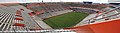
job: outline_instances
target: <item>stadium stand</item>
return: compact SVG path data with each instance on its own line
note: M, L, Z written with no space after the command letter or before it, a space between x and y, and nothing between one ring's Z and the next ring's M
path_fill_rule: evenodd
M86 9L76 8L70 8L76 12L80 12L92 14L90 13L96 13L98 11Z
M90 18L84 21L80 22L81 23L80 26L83 22L83 25L90 24L92 24L92 21L94 21L94 23L101 23L101 21L105 21L113 19L119 18L119 16L120 16L118 11L119 9L119 7L117 7L112 9L110 8L105 9L106 11L100 14L95 16L95 17ZM109 9L109 10L108 11L108 9Z
M78 12L87 13L91 16L87 16L87 17L82 20L84 21L80 21L80 25L79 23L75 25L77 25L78 26L73 26L68 28L64 28L69 30L73 29L74 31L78 31L78 33L83 33L79 31L83 30L81 31L87 31L85 30L88 29L89 33L93 33L93 31L90 31L91 30L88 26L92 24L102 23L102 21L106 21L104 22L111 20L119 18L120 14L119 12L120 8L119 6L113 7L108 6L103 4L83 4L79 3L81 4L77 3L30 3L28 4L21 5L17 4L13 5L8 4L10 5L0 5L0 32L10 31L13 32L24 32L33 33L34 30L34 32L37 31L38 33L41 31L39 30L46 29L52 29L52 27L51 27L42 20L49 18L50 18L61 15L71 12ZM80 8L69 8L71 7L82 7ZM86 8L92 8L90 9L84 9ZM94 10L94 9L98 9L99 10ZM91 18L88 17L92 16L91 17ZM105 12L100 12L103 11ZM75 30L78 29L80 30ZM117 22L119 22L118 20Z
M119 23L119 16L120 16L119 9L120 7L116 7L116 8L108 8L106 9L106 12L103 12L102 14L99 15L105 15L103 17L100 18L98 18L98 20L94 20L94 23L91 23L91 21L92 19L89 19L88 22L86 21L80 23L84 23L84 25L81 26L76 26L72 28L65 28L65 30L73 30L76 31L77 33L114 33L117 32L118 33L119 31L116 31L116 30L120 30L120 29L118 29L119 27L117 25L120 25L118 24ZM85 24L85 22L87 23ZM88 22L90 22L89 24ZM108 9L109 9L109 10ZM100 16L99 17L100 17ZM94 19L94 18L93 18ZM107 18L107 19L106 19ZM98 20L99 20L99 21ZM86 25L87 24L87 25Z
M0 20L1 22L0 22L0 29L1 31L14 31L15 30L15 31L26 30L27 29L27 30L34 29L38 28L41 29L40 27L37 25L34 20L33 21L31 17L29 17L29 15L26 13L31 12L29 10L25 9L26 8L20 5L16 5L16 6L4 6L4 7L0 7L0 13L1 13L0 15L1 15L1 20ZM24 11L23 10L20 10L22 8L24 9ZM24 12L26 12L24 13ZM31 19L30 18L31 18Z
M29 4L31 5L26 6L31 8L29 9L32 10L35 12L39 12L44 11L43 13L37 15L39 16L39 17L43 19L53 17L51 16L56 16L62 14L70 12L73 12L71 11L66 9L61 6L62 5L56 4L41 4L43 5L39 4L33 4L35 5L31 4L33 5ZM36 6L37 5L39 6Z

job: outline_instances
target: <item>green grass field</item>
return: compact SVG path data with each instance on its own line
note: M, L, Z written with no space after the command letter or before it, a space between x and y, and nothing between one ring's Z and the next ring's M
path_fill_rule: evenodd
M89 15L89 14L77 12L72 12L70 13L64 14L59 16L55 16L55 17L44 20L44 22L53 28L56 29L68 27L71 27L77 24L78 23L87 16Z

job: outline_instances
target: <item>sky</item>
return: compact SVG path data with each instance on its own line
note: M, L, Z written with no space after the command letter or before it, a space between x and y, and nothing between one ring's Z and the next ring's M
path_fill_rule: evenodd
M45 2L61 2L59 1L64 2L80 2L87 1L91 1L95 3L108 3L108 0L43 0ZM7 2L42 2L42 0L1 0L0 1L0 3L4 2L2 3Z

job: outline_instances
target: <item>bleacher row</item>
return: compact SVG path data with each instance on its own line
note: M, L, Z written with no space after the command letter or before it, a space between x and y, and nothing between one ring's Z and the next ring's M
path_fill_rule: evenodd
M63 6L70 6L70 7L83 7L83 8L92 8L92 9L98 9L100 10L106 7L108 7L109 5L106 5L106 4L84 4L84 3L64 3L64 4L62 4ZM65 5L64 4L65 4Z
M92 4L94 5L88 4L83 4L78 6L81 7L90 8L102 10L103 9L108 6L101 4Z
M96 13L98 11L86 9L76 8L70 8L76 12L80 12L92 14L90 13Z
M106 9L107 12L105 12L102 14L106 16L103 16L105 17L109 20L119 18L120 16L120 12L119 14L120 7L115 7L117 8L112 8L114 9L110 8L108 9L110 10ZM104 19L106 18L102 18Z
M41 12L43 12L37 15L38 16L43 19L53 17L51 16L56 16L62 14L70 12L72 12L72 10L69 10L62 7L61 5L57 4L48 4L46 5L42 6L44 5L40 6L42 5L36 6L31 6L30 9L34 11L33 12L37 13L38 11L38 13Z
M34 29L38 30L36 29L41 29L35 22L37 21L32 20L32 19L29 15L28 13L31 11L29 10L24 7L20 5L16 5L14 6L4 6L0 7L0 31L14 31L27 30L36 30ZM22 7L22 11L21 9ZM24 9L24 10L23 11L23 9ZM18 11L20 12L17 12Z

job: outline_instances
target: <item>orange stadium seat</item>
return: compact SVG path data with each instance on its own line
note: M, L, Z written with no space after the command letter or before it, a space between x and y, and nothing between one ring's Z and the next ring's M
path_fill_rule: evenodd
M14 19L18 20L23 20L23 18L21 17L18 17Z
M25 27L25 25L20 23L16 23L12 26L16 26Z
M30 16L34 16L34 14L32 13L28 13Z
M21 8L20 10L24 11L25 10Z
M19 14L14 15L16 16L23 17Z

